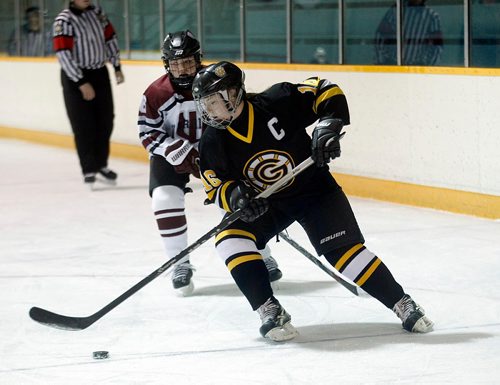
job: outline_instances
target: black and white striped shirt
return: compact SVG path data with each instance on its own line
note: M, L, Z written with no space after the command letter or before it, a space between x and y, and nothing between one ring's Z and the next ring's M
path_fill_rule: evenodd
M40 31L31 31L27 26L23 26L21 32L19 41L17 40L15 31L14 30L9 41L8 50L9 55L16 56L14 55L27 56L45 56L51 54L51 36L49 31L44 34Z
M432 9L423 4L421 5L411 5L406 2L403 11L403 18L402 22L403 30L403 65L434 65L438 64L443 48L443 41L441 27L440 16ZM377 29L375 41L376 53L376 64L397 64L396 35L396 6L392 6L385 15Z
M54 50L65 74L74 82L81 84L85 82L82 69L98 69L103 67L108 60L116 69L120 70L120 63L118 43L114 29L107 17L99 6L90 6L84 11L71 7L62 11L56 18L53 27L53 36Z

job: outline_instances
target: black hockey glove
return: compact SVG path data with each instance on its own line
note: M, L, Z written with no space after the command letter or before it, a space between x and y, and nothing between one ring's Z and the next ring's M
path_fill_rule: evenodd
M240 219L246 222L254 222L257 218L266 213L269 208L269 203L267 199L263 198L254 199L255 191L250 187L242 183L241 183L231 192L229 205L233 212L241 208L241 214Z
M312 153L311 155L317 166L322 167L326 166L330 160L341 156L340 141L344 134L341 131L343 127L343 123L341 119L331 118L321 118L320 120L314 129L312 137L312 143L311 147Z

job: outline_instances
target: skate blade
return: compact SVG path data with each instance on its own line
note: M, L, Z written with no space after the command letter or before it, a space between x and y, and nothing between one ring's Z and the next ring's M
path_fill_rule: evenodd
M101 183L105 185L112 186L116 186L117 184L117 180L112 180L101 177L97 177L96 180L96 181Z
M264 337L276 342L281 342L290 340L294 338L299 335L297 329L289 322L281 327L277 327L272 329L267 333Z
M425 316L423 316L416 322L412 329L412 332L417 333L426 333L432 331L434 325L432 321L430 320Z
M176 289L175 288L176 291L180 296L187 297L192 295L194 291L194 285L192 281L189 284L189 285Z

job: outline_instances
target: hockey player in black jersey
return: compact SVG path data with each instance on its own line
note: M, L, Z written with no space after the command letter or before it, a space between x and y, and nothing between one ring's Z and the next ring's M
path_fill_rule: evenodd
M394 278L386 265L364 245L364 239L346 196L329 171L328 161L341 155L340 142L343 127L350 123L347 101L341 89L326 79L310 78L299 84L279 83L259 94L246 96L243 73L234 63L220 62L200 70L193 83L193 94L201 119L208 125L200 141L200 163L201 175L208 198L230 213L241 208L243 216L216 236L216 249L230 271L237 285L261 319L260 334L276 342L294 338L298 333L290 323L291 317L274 296L259 249L270 239L296 221L304 228L318 255L324 255L331 265L397 314L405 330L412 332L429 332L433 324ZM312 157L316 165L304 171L285 187L266 199L253 199L256 194L271 185L308 157ZM305 129L319 119L310 138Z

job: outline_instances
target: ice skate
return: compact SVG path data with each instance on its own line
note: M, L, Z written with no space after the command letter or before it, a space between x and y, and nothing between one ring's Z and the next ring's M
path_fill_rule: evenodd
M270 282L274 282L277 281L282 278L282 273L278 266L277 262L276 261L273 257L269 255L270 256L264 257L264 261L269 274L269 276Z
M105 167L103 168L102 168L97 172L104 178L100 180L108 184L115 185L118 176L117 173Z
M84 175L84 184L90 188L90 190L92 190L94 189L94 185L96 181L96 177L95 173L87 173L85 174Z
M177 290L184 296L188 296L192 294L194 290L194 285L191 279L193 275L194 268L189 262L185 262L175 266L172 275L172 280L173 288Z
M263 304L257 310L262 322L260 329L260 332L263 337L278 342L290 340L297 336L298 332L291 323L291 317L280 304L276 298L271 297Z
M409 332L420 333L425 333L430 332L433 328L433 322L426 317L424 309L414 302L412 298L406 294L394 305L393 310L400 319L401 319L403 328Z

